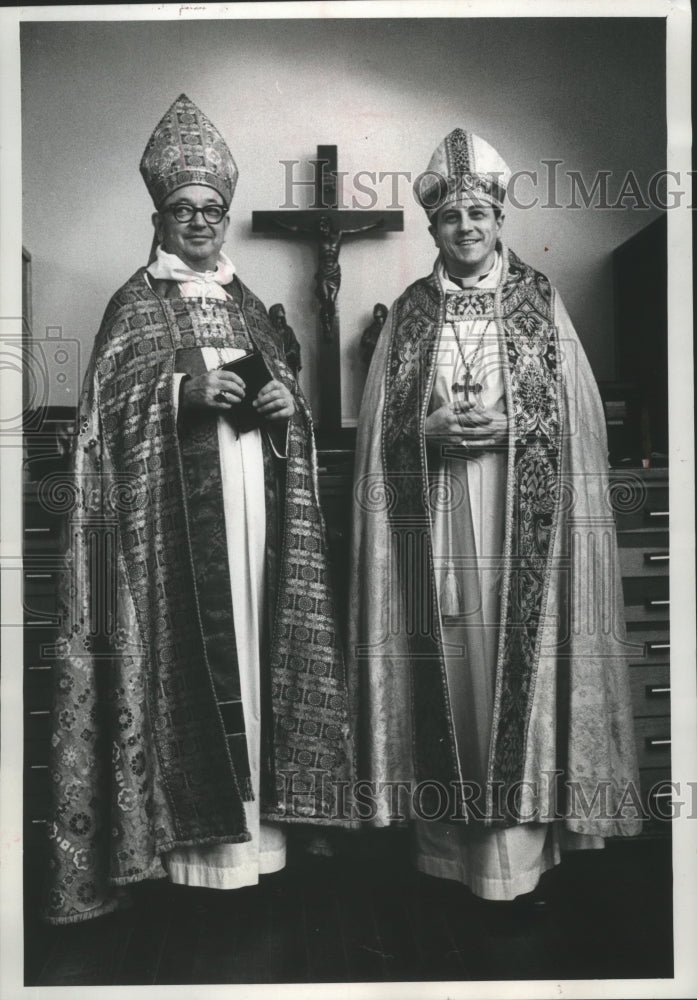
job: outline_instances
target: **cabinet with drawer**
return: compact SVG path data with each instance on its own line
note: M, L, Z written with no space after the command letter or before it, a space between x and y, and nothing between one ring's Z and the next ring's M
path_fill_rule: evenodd
M614 470L611 475L611 493L616 522L627 629L629 674L640 775L642 800L651 818L645 825L648 834L668 833L669 824L659 818L670 814L670 772L671 750L670 701L670 640L669 535L668 470L631 470L624 472Z
M55 475L64 478L66 461L57 448L55 434L27 434L23 514L23 555L22 582L24 669L23 701L24 745L23 771L25 874L28 889L36 891L41 881L46 850L46 829L49 793L49 756L55 644L60 623L57 602L57 587L63 564L62 554L64 517L60 504L52 499L45 487ZM66 415L66 420L74 419L73 413Z

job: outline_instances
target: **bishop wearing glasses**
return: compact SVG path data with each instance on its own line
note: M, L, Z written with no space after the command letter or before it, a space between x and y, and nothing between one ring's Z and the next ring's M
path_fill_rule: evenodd
M158 122L139 165L155 207L156 253L112 296L96 339L80 402L80 428L73 459L75 505L69 520L68 561L63 592L64 633L59 641L53 726L51 856L45 916L52 923L73 923L116 909L120 887L151 878L224 890L249 885L285 864L285 825L290 822L328 824L341 813L331 796L352 776L344 669L328 572L325 532L319 506L310 413L263 304L240 279L223 248L238 171L222 135L194 103L182 94ZM243 378L220 367L251 351L260 353L272 378L250 394Z

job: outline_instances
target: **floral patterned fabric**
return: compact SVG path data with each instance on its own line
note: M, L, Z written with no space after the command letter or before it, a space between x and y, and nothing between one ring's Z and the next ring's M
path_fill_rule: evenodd
M607 451L603 412L589 365L573 329L548 280L503 247L502 279L494 294L469 288L462 295L462 314L491 317L498 331L509 422L505 500L505 532L494 706L486 786L486 822L511 824L536 814L564 819L573 832L603 835L634 835L641 827L637 803L638 771L634 745L617 545L607 482ZM349 647L356 682L352 689L360 726L360 774L378 783L423 783L422 809L436 814L447 788L456 807L463 794L451 712L433 564L431 510L435 503L428 472L425 425L446 304L436 271L412 285L395 303L377 346L362 404L357 446ZM555 773L574 782L589 810L576 815L555 800ZM396 816L388 792L379 797L375 821L384 825ZM597 792L601 785L608 791L601 805Z

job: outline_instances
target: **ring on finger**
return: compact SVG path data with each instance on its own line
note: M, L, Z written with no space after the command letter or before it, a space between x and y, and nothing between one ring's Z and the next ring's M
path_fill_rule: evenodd
M214 401L219 402L227 402L227 394L224 390L220 390L214 397Z

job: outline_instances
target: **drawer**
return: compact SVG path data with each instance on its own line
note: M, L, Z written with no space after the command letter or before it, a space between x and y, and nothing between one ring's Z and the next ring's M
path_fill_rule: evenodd
M38 708L26 708L24 722L25 750L27 757L36 755L38 747L44 744L48 747L51 731L51 709L46 707Z
M670 641L669 630L665 627L650 629L645 622L638 623L627 622L627 641L631 644L631 648L628 652L630 665L634 664L655 665L661 663L668 663L670 658Z
M25 543L34 540L39 542L43 539L58 539L66 515L57 509L48 509L38 493L25 497L23 512L23 526Z
M51 752L50 738L31 738L25 733L24 760L33 764L48 764Z
M623 547L618 550L622 577L636 577L656 575L669 576L669 553L667 549L657 548L647 548Z
M610 494L618 531L641 528L663 528L668 526L669 494L667 481L656 483L643 482L641 485L637 482L640 477L636 474L630 474L623 486L621 478L613 479Z
M29 628L49 626L57 627L61 621L57 608L57 595L53 592L36 593L29 591L25 586L23 598L24 624Z
M42 812L50 794L50 778L49 767L47 763L25 765L24 778L24 807L31 813L36 814Z
M353 481L352 474L347 475L335 472L324 472L320 471L318 478L320 493L321 497L338 497L343 500L346 506L350 508L352 503L352 495Z
M59 634L57 628L51 625L35 626L25 628L24 635L24 664L37 665L53 662L56 656L56 642Z
M25 705L32 704L39 698L46 703L50 701L53 679L54 661L48 661L44 663L39 661L29 662L25 661L24 679L25 699Z
M26 484L24 488L23 503L25 525L42 524L52 522L60 524L64 518L75 509L76 493L73 478L69 473L61 476L50 476L39 482Z
M622 586L625 605L640 605L645 607L666 608L665 604L650 604L650 602L660 602L669 600L669 576L658 575L652 576L642 576L636 577L622 576ZM667 612L663 611L663 618L668 618Z
M660 664L655 666L635 666L630 669L629 676L632 698L634 716L664 716L670 713L670 669L668 664Z
M34 558L24 559L23 584L23 590L25 598L29 595L45 595L56 594L59 581L59 567L55 566L56 561L55 557L47 559Z
M642 805L649 824L655 826L654 832L668 832L669 826L668 822L672 817L672 811L674 807L677 814L680 809L678 803L685 796L670 786L671 775L670 768L645 768L640 770L640 786ZM681 812L685 813L684 805ZM671 805L675 799L675 806Z
M670 717L666 715L659 717L635 718L635 731L639 768L646 768L669 767L671 752Z
M60 547L60 534L58 529L47 526L38 526L34 527L25 527L23 533L23 543L24 551L29 554L41 552L58 552Z
M644 645L644 655L646 660L649 661L654 658L659 657L663 659L668 659L670 655L670 640L661 638L651 638L646 641Z
M669 550L669 532L666 530L661 530L649 528L643 529L644 528L620 531L617 534L618 547L623 548L639 548L665 550Z
M25 686L24 695L24 708L25 714L29 712L39 713L51 709L53 702L53 686L50 682L50 674L49 676L49 682L30 687Z
M625 604L625 619L627 623L649 625L655 622L667 629L670 610L670 601L668 597L656 596L645 599L643 603Z
M44 860L47 855L49 845L48 834L48 806L36 807L32 813L25 809L25 818L23 830L24 838L24 852L25 858L30 859L34 866L39 865L43 867Z

